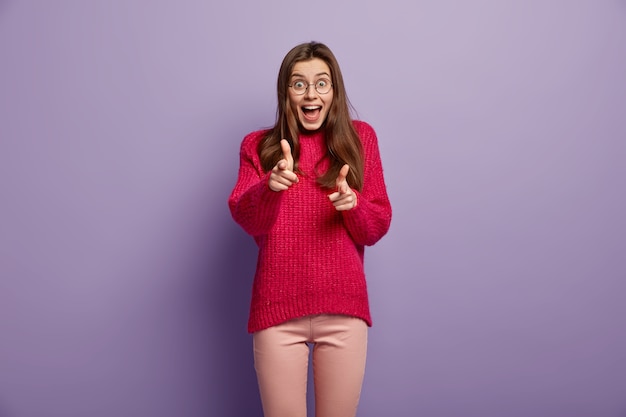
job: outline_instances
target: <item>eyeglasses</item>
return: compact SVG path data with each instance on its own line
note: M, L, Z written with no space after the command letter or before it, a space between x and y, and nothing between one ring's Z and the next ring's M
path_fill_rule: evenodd
M305 94L309 87L309 86L313 85L317 93L321 94L325 94L329 93L333 85L329 79L325 78L317 79L313 84L308 83L304 80L298 79L293 81L293 83L287 86L291 87L296 95L301 95Z

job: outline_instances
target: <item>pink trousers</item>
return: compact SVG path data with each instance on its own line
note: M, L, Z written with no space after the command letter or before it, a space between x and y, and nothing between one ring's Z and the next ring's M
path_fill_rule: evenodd
M253 337L255 365L263 408L265 417L307 417L306 400L309 342L313 345L313 364L316 417L355 417L357 409L365 370L368 326L361 319L337 315L319 315L297 319L254 333Z

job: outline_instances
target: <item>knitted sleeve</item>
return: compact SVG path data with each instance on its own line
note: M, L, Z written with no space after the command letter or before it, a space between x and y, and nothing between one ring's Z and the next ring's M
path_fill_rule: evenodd
M274 224L278 215L283 193L272 191L268 185L270 172L264 173L261 167L256 148L263 132L255 132L245 137L242 142L240 152L240 164L237 181L228 201L232 217L249 235L256 236L267 234Z
M363 144L364 158L364 184L361 192L354 191L357 195L357 206L350 210L342 211L345 226L355 242L361 245L373 245L386 234L390 226L392 211L386 188L376 133L371 126L364 122L355 122L355 126Z

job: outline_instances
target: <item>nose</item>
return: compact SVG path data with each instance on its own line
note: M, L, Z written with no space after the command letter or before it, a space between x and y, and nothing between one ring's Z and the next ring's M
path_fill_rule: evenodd
M315 88L315 84L309 84L305 92L305 96L308 98L315 98L317 92Z

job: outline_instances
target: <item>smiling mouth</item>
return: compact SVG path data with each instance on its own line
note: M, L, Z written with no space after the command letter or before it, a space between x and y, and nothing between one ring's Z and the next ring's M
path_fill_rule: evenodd
M315 122L319 118L321 111L322 107L320 106L304 106L302 107L301 107L304 118L308 121Z

